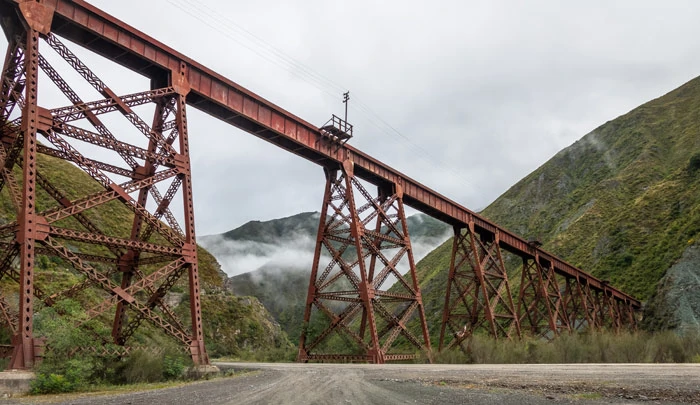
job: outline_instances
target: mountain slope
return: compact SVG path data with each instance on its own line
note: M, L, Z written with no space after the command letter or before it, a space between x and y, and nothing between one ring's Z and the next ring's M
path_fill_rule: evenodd
M290 217L266 221L252 221L223 234L201 237L201 243L215 255L229 274L234 274L226 282L226 286L237 295L257 297L277 320L293 342L297 341L300 334L320 215L318 212L298 214ZM418 259L448 238L449 227L442 223L423 214L417 214L406 218L414 252L414 258Z
M697 296L700 261L695 256L682 254L696 244L700 228L700 79L695 79L674 90L602 125L557 155L509 189L481 213L486 217L526 238L540 240L546 249L628 293L649 302L645 323L648 328L662 327L658 317L673 318L678 322L661 322L667 327L677 326L681 319L695 319L699 316L681 315L678 311L697 311L700 307ZM450 248L447 243L427 256L418 266L425 296L429 293L444 293L446 275L435 271L449 267ZM665 272L682 258L693 265L683 266L685 275L691 272L697 276L664 280ZM681 309L670 307L667 297L669 291L695 303ZM435 296L431 311L438 314L443 303ZM684 294L677 280L686 282ZM667 287L661 290L657 289L659 283Z
M200 246L198 252L205 339L210 355L236 355L258 350L264 351L282 347L290 347L287 338L262 305L254 298L238 298L223 288L225 275L215 258ZM70 163L40 154L37 160L39 172L70 198L98 191L102 188L88 176ZM35 284L49 294L59 292L81 281L83 277L62 260L37 254ZM96 226L107 234L128 237L133 219L133 213L120 204L113 202L84 212ZM165 298L168 302L185 320L189 319L189 309L187 279L186 273ZM15 213L6 185L0 193L0 225L14 220ZM149 324L143 323L134 339L141 344L158 344L164 337ZM4 295L15 312L17 304L17 284L7 277L0 279L0 295ZM99 289L87 289L77 299L83 304L83 308L91 308L105 296ZM39 212L57 203L41 189L37 187L37 207ZM103 248L83 243L70 241L65 244L74 250L86 253L94 253ZM9 336L3 326L0 330L0 344L9 343ZM107 272L107 267L98 263L93 266L100 271ZM76 225L68 220L61 220L59 224ZM43 308L37 304L37 317Z

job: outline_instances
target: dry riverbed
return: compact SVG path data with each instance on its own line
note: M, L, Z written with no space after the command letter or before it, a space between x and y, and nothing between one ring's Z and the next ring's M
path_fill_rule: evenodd
M568 403L583 404L668 404L687 403L700 404L700 364L587 364L565 365L411 365L307 364L217 363L224 370L245 371L239 375L196 382L164 389L103 395L87 394L0 399L0 404L129 404L133 405L176 404L462 404L466 403L512 405Z

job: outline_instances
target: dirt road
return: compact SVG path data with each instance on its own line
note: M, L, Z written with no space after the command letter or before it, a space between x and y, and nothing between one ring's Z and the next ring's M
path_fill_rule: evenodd
M466 403L512 405L567 403L586 404L614 403L619 404L651 404L700 403L700 364L609 365L583 364L569 365L372 365L217 363L222 369L251 371L235 377L198 382L174 388L107 396L84 395L77 396L32 397L0 400L0 404L50 403L75 404L129 404L133 405L176 404L462 404Z

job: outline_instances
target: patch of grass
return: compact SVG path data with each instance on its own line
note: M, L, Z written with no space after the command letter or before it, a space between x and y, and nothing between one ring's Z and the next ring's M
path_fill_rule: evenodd
M485 364L514 364L597 363L674 363L695 362L700 360L700 333L677 334L672 332L651 333L647 332L613 334L609 333L599 333L564 335L550 341L532 338L508 340L495 340L487 336L477 335L466 341L466 352L455 349L436 354L434 358L435 363L456 364L468 363Z
M87 386L84 390L79 393L64 393L51 396L52 400L60 399L60 402L67 403L73 400L88 398L96 398L96 403L99 396L108 395L124 394L185 386L198 384L203 381L194 381L183 379L179 380L175 380L146 383L146 382L127 384L119 384L103 383ZM229 370L211 378L207 380L226 378L235 378L260 373L256 370Z
M578 393L571 396L575 399L582 400L598 400L603 398L603 397L600 393L592 392L586 392L584 393Z

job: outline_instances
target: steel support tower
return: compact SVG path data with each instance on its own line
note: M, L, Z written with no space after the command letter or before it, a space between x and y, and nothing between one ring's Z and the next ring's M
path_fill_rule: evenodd
M2 172L0 187L8 191L16 213L15 218L0 227L2 250L0 276L14 279L19 285L18 319L9 321L13 329L11 369L30 369L41 354L41 341L33 334L33 317L37 306L51 306L63 298L74 298L85 304L88 317L110 323L113 343L124 346L144 321L153 324L189 351L196 366L209 363L203 340L186 110L186 97L190 90L184 63L174 67L169 73L151 80L151 88L135 94L118 95L63 42L51 31L54 7L38 0L18 3L16 15L3 15L3 26L9 45L2 72L0 165ZM37 263L40 257L52 258L78 275L80 282L62 291L48 291L39 285L37 275L43 268ZM59 186L56 175L44 171L47 160L63 160L80 169L94 181L88 189L65 188L70 179ZM189 286L190 319L184 323L164 301L165 294L185 275ZM81 77L100 99L85 101L63 73L49 61L59 60L64 69L72 70L71 77ZM41 105L41 90L53 85L65 98L65 106L49 109ZM112 215L131 224L129 234L122 234L114 227L98 226L96 219ZM135 110L143 111L146 104L154 111L149 124ZM132 127L127 136L123 125L114 126L115 116ZM11 319L9 306L2 304L4 318ZM81 294L90 289L95 290L89 297ZM172 204L176 198L182 198L182 204Z
M298 357L298 361L364 361L381 364L387 361L413 359L418 351L423 351L430 358L430 342L403 205L403 192L400 184L379 188L376 196L372 196L354 175L352 161L348 160L337 170L326 170L326 184L306 304ZM422 336L415 336L408 326L412 316L417 316Z

